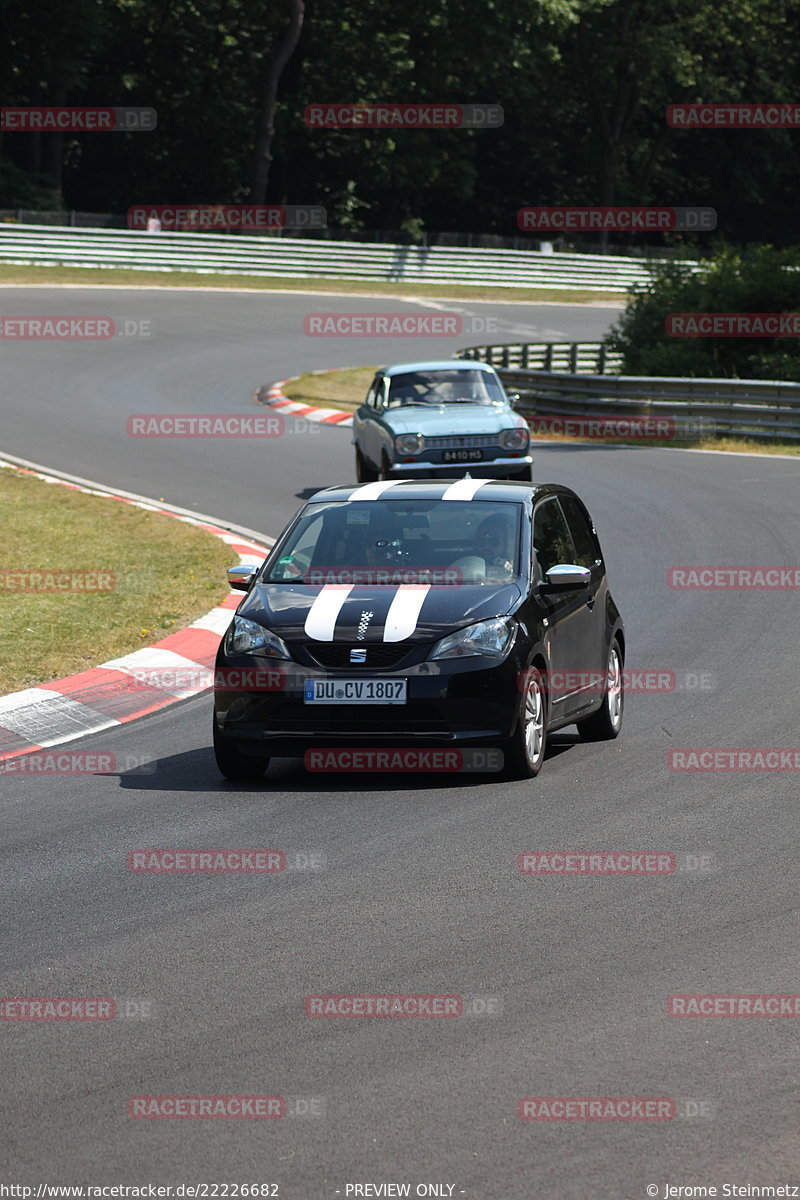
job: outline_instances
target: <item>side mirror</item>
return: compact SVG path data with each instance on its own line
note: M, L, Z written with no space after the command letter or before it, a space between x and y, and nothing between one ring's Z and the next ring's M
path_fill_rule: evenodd
M520 396L519 392L508 392L508 401L512 408L516 408L520 401Z
M254 575L258 572L259 567L251 564L244 564L227 569L227 576L229 585L232 589L246 592L248 591Z
M572 564L557 564L549 569L545 575L545 581L542 586L547 591L563 591L578 590L589 585L591 581L591 571L587 568Z

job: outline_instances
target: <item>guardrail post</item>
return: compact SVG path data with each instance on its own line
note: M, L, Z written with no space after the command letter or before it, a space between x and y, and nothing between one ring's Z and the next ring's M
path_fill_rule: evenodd
M553 343L547 343L545 348L544 363L543 370L549 372L552 370L553 347Z
M507 368L509 365L509 347L506 343L502 348L502 366Z
M522 347L522 358L521 363L522 369L527 369L529 366L529 352L530 348L528 343L524 343Z
M569 372L573 374L577 373L577 365L578 343L572 343L570 347L569 360Z
M597 374L602 375L605 373L606 357L606 344L601 342L599 349L597 361Z
M485 360L488 365L494 365L493 352L493 346L486 346L486 356Z

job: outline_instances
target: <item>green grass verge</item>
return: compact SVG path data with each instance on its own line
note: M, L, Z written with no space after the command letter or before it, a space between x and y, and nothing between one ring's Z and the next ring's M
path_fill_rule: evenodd
M84 268L53 266L31 266L0 262L0 284L12 285L48 284L150 286L155 285L174 288L244 288L268 291L313 291L333 293L445 299L497 300L581 304L593 301L624 303L625 295L619 292L596 292L580 289L507 288L486 286L357 280L318 278L294 278L140 270L117 268Z
M3 551L0 566L0 695L81 671L151 644L183 627L221 602L229 592L224 570L239 559L224 542L195 526L116 501L89 495L6 468L0 470L0 525ZM9 587L5 571L112 571L115 590L101 593L29 593Z
M362 403L376 368L376 366L304 373L286 384L282 390L287 398L297 402L319 407L331 407L352 412ZM622 445L654 448L665 447L760 453L765 455L786 454L800 456L800 445L775 439L755 439L720 436L687 441L673 439L661 441L642 440L604 439L597 445ZM587 438L576 438L560 435L536 436L536 442L585 442Z

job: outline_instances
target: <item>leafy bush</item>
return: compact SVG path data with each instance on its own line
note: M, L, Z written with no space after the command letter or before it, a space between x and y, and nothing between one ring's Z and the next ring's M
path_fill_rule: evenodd
M667 334L664 321L672 313L800 313L800 249L777 250L770 246L755 246L741 252L725 248L694 274L685 263L677 262L655 265L653 283L639 287L609 337L609 346L622 354L621 374L800 381L800 337L678 337Z

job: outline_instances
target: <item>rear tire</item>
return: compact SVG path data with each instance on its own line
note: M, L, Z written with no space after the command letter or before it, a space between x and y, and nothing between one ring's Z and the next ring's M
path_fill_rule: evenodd
M234 745L228 742L219 735L215 719L213 730L213 740L215 756L218 768L222 775L229 780L239 782L251 782L259 780L268 768L270 760L268 757L253 757L241 754Z
M577 723L578 732L582 740L587 741L615 740L621 730L624 705L624 684L622 672L622 654L618 639L614 637L609 648L606 689L601 708L589 717Z
M505 747L507 776L512 779L524 779L536 777L544 761L547 739L547 697L540 670L532 665L525 673L525 681L520 700L516 732Z
M355 452L355 472L357 482L362 483L374 482L377 478L377 472L368 465L358 445L356 445Z

